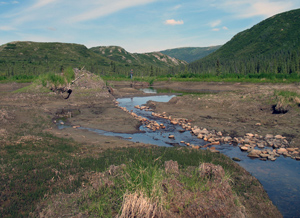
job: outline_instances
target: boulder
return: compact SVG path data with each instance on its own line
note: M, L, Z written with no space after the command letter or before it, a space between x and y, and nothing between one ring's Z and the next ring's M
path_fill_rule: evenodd
M173 135L169 135L169 137L167 138L174 139L175 139L175 136Z
M287 148L285 149L289 152L294 152L295 150L295 148Z
M199 135L201 130L198 128L194 129L192 129L193 134L195 135Z
M287 153L287 150L285 148L281 148L277 150L277 153L280 154Z
M249 154L254 155L259 155L263 152L260 150L256 150L254 149L250 151Z
M243 151L248 151L248 147L244 146L243 146L239 148Z
M210 138L209 137L208 142L214 142L216 140L214 138Z
M266 154L262 153L261 152L260 157L264 158L268 158L269 156L269 154Z
M197 138L201 139L204 138L203 134L199 133L201 134L198 134Z
M253 158L259 158L261 153L263 153L259 150L252 149L247 156Z
M246 133L246 136L253 137L254 137L254 134L250 133Z

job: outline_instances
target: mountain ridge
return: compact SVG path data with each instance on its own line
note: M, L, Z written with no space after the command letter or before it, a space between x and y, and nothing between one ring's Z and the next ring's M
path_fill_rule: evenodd
M188 67L193 73L209 72L218 74L219 72L228 73L244 74L255 73L282 73L289 74L299 72L299 67L296 63L300 56L300 41L299 37L300 33L300 9L297 9L275 15L260 22L252 27L237 34L234 37L215 52L197 61L190 63Z
M214 52L222 46L220 45L215 45L217 46L198 47L182 47L170 49L168 49L160 51L162 53L175 58L186 61L186 62L190 63L194 61L198 60Z

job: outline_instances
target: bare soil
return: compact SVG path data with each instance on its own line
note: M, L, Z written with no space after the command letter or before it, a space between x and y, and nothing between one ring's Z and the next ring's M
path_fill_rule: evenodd
M230 134L232 136L237 136L241 137L248 133L258 134L264 136L267 134L278 135L282 135L288 139L291 147L300 147L300 109L298 104L292 105L288 112L284 114L273 114L273 106L277 103L274 93L275 90L281 90L295 92L300 94L300 88L299 84L264 84L228 83L210 83L188 82L156 82L153 87L168 89L172 89L177 91L194 92L198 92L198 94L185 95L172 98L168 103L155 103L153 106L158 113L165 112L173 117L183 117L191 120L193 125Z

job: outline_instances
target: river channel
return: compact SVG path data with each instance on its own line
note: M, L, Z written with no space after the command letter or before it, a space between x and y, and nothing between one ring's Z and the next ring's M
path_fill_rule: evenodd
M247 152L241 152L238 146L234 146L227 144L221 144L223 145L215 146L217 150L231 158L234 157L241 159L238 164L248 171L260 181L272 201L278 208L285 218L300 217L300 162L290 158L286 158L282 156L278 157L276 161L263 161L247 157ZM137 109L133 106L146 104L146 102L150 100L160 102L167 102L175 95L161 95L159 96L136 97L128 98L123 98L117 99L121 107L126 107L130 112L131 110L138 115L146 118L150 120L155 120L159 123L162 123L167 127L154 132L143 126L140 127L141 133L130 134L114 133L96 129L86 128L89 130L104 135L121 137L130 141L146 143L162 146L166 146L170 147L177 146L186 146L179 141L184 141L196 145L204 145L208 143L194 136L189 131L181 132L179 131L182 130L181 126L171 124L169 120L156 118L152 116L150 111L146 111ZM171 134L175 136L175 140L167 138Z

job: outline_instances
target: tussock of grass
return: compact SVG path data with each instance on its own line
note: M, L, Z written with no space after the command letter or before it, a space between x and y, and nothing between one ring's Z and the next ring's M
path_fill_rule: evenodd
M256 192L258 182L229 158L223 155L199 150L169 148L161 147L139 148L124 148L107 150L99 154L99 158L91 158L88 153L94 153L93 147L86 151L85 157L78 155L81 148L71 140L62 139L46 134L36 136L32 134L32 137L23 137L19 144L14 142L1 148L1 175L0 179L1 187L1 202L0 213L1 217L18 217L41 214L47 214L50 210L52 215L57 217L67 214L75 215L80 213L101 217L130 217L137 213L145 217L155 215L165 217L181 217L185 214L192 216L196 214L213 215L215 211L224 216L231 215L236 207L237 202L247 203L247 199L251 196L251 202L258 202L252 198L266 199L267 195L261 188ZM211 175L209 169L207 176L203 176L203 170L198 170L202 163L213 163L213 167L218 165L226 172L221 180L217 175ZM165 161L176 160L178 164L178 170L165 171ZM262 211L260 206L255 205L257 213ZM242 197L247 193L247 198ZM59 205L59 201L65 203ZM222 188L226 187L226 192Z
M275 101L275 105L273 106L274 112L275 113L287 113L291 107L298 106L300 105L300 96L298 93L290 91L284 90L276 90L274 91Z
M143 192L140 193L136 192L132 193L134 194L128 193L127 193L123 196L123 200L120 217L119 215L118 218L132 218L137 216L140 217L162 217L162 208L158 206L158 204L154 202L153 204L150 199L148 197L144 196Z

